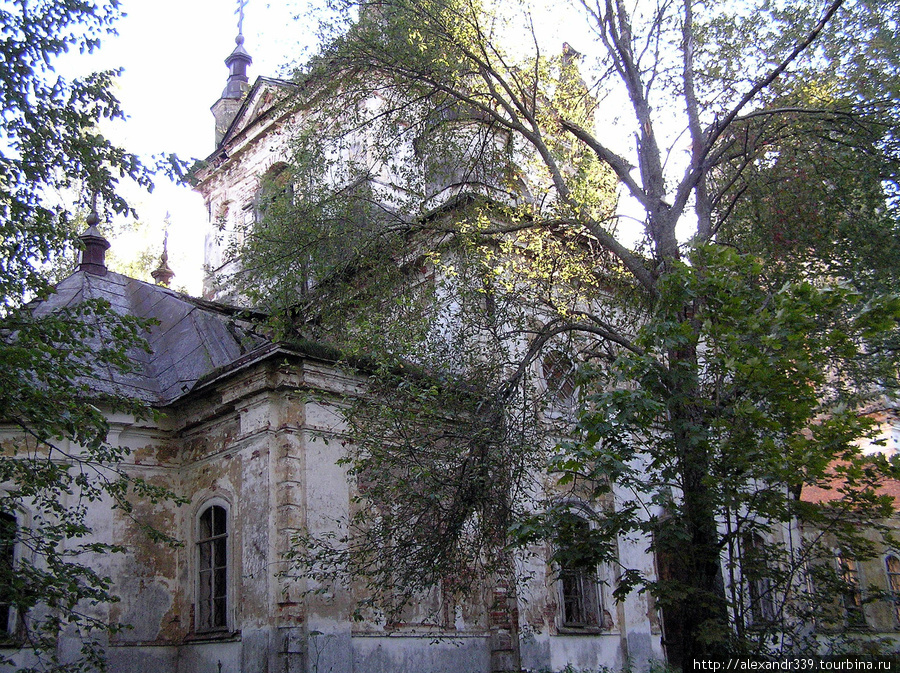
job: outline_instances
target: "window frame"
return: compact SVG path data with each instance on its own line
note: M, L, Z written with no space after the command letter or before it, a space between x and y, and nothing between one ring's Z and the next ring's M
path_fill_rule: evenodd
M753 531L743 534L740 540L741 576L746 587L747 613L750 627L768 627L776 621L777 614L774 593L774 584L772 578L767 576L758 576L756 568L768 568L764 553L760 554L753 550L764 549L768 543L764 536L757 532Z
M546 396L545 412L551 417L570 417L574 415L578 407L578 401L580 390L577 379L578 363L561 348L551 348L543 353L539 362L540 375L543 389Z
M8 562L10 573L14 572L14 568L19 561L20 546L18 542L18 531L23 524L21 517L8 512L2 512L0 516L0 520L4 519L12 525L12 534L10 539L6 540L0 534L0 563ZM13 601L6 603L0 603L0 610L5 612L5 625L0 617L0 642L5 646L21 637L20 629L22 625L19 611ZM0 528L4 524L0 523Z
M893 616L895 629L900 628L900 554L891 549L883 558L884 563L883 565L886 577L887 591L891 605L891 611ZM897 569L892 571L889 563L891 559L895 560L897 564Z
M865 610L865 604L863 590L863 580L859 561L853 556L848 555L839 548L835 552L835 560L837 573L842 585L840 600L846 627L852 629L866 629L869 625ZM853 606L848 605L852 602Z
M574 633L606 633L615 631L615 620L608 608L610 602L606 591L608 570L608 564L602 563L593 568L577 567L567 568L555 561L555 582L558 600L557 619L557 632L561 634ZM586 525L588 531L595 528L592 518L593 512L581 504L568 509L567 514L575 517ZM567 621L567 605L571 604L573 599L581 604L578 609L585 618L579 621ZM588 601L592 604L594 615L586 615ZM575 593L567 591L575 583Z
M240 233L245 236L248 231L261 220L261 214L259 208L259 195L255 194L253 198L241 205L239 228Z
M560 627L564 629L584 630L597 629L602 629L602 621L603 608L602 595L598 588L598 579L596 573L591 574L587 568L563 568L559 571L560 617ZM574 619L570 619L570 607L573 603L576 614Z
M233 576L234 561L233 548L233 529L230 503L223 499L218 497L205 500L197 507L194 518L194 543L192 547L193 562L194 610L194 632L199 635L212 635L234 631L232 613L235 603ZM216 570L222 570L221 587L224 591L221 623L215 623L216 607ZM214 507L224 512L224 533L214 533L215 518ZM203 573L211 573L211 578L214 585L211 589L211 596L203 598ZM207 512L211 512L213 530L209 536L203 536L203 518ZM215 566L216 551L215 546L218 541L221 545L221 552L224 556L224 566ZM209 544L211 553L209 555L211 567L204 567L202 547ZM204 624L203 602L209 603L206 607L210 618L210 623Z

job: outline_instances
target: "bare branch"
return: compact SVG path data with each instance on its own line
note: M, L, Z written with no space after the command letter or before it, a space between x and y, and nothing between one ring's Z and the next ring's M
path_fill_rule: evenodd
M562 127L592 150L600 159L611 167L619 180L625 184L632 196L640 201L647 208L647 196L639 184L631 177L630 173L635 167L624 159L610 150L596 139L592 134L573 122L564 119L559 121Z
M722 134L737 120L740 113L758 94L772 84L817 38L845 0L833 0L814 27L770 73L757 82L723 118L715 122L707 129L705 141L701 150L696 153L689 169L678 187L673 210L683 208L692 192L702 179L708 169L707 157Z
M682 28L682 47L684 95L692 144L692 165L699 165L704 149L704 139L700 119L694 77L694 50L695 46L693 28L693 0L684 0L684 20ZM698 220L697 233L699 240L706 241L711 234L711 210L706 183L705 173L697 177L695 196L695 208Z

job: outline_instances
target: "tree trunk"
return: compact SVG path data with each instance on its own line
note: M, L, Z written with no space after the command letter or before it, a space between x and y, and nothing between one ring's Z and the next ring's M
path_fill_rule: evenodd
M669 422L677 454L677 469L682 487L680 513L671 523L681 528L686 543L669 551L675 555L674 577L685 589L677 609L681 620L679 649L684 671L693 670L693 660L726 655L729 645L730 631L719 544L715 487L710 482L710 449L702 412L695 402L699 394L695 376L699 366L695 347L682 350L670 352L670 372L673 376L669 410Z

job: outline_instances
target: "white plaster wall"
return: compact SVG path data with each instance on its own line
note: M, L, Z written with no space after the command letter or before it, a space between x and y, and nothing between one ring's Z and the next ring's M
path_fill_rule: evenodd
M484 673L490 670L490 651L486 637L460 637L435 640L430 636L410 637L395 637L354 637L352 641L353 655L352 664L354 673L384 673L389 671L399 673Z

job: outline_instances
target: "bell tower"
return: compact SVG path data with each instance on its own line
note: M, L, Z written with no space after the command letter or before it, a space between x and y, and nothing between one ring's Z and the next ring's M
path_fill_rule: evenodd
M239 0L237 13L239 13L238 34L235 40L236 46L229 56L224 60L229 69L228 80L220 98L211 108L215 121L215 146L218 148L240 108L243 98L249 87L247 68L252 62L252 58L244 48L244 37L242 33L242 27L244 16L244 10L247 0Z

